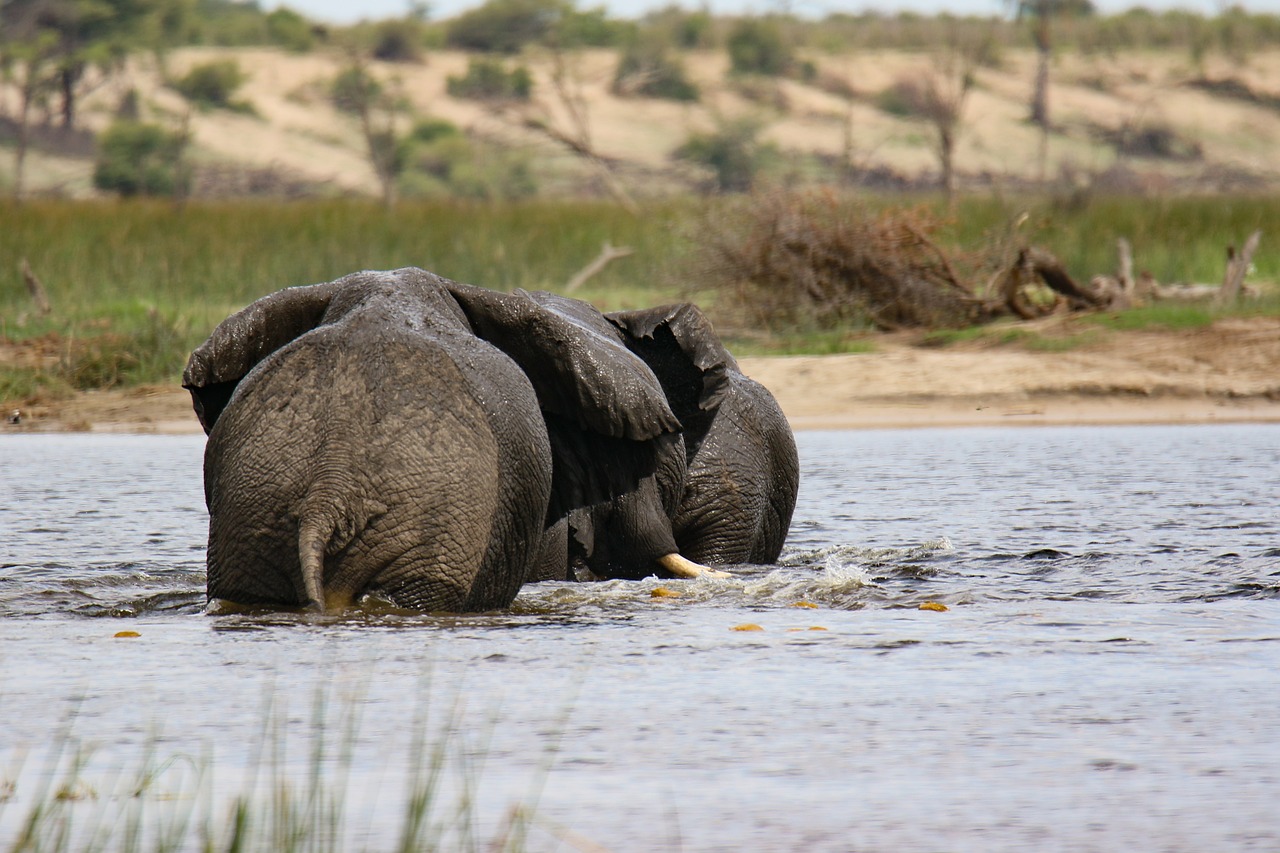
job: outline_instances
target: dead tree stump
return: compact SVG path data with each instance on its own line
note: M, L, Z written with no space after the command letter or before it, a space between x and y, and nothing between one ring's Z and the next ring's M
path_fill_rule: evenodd
M1261 235L1261 230L1255 230L1246 241L1240 252L1236 254L1233 247L1228 247L1228 258L1223 283L1215 300L1215 304L1222 305L1233 303L1239 299L1244 278L1251 263L1251 259L1259 244Z

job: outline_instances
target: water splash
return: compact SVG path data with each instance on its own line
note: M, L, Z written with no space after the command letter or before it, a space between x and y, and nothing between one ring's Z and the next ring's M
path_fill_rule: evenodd
M665 580L654 577L638 581L606 581L595 583L541 583L524 588L513 609L523 614L629 617L639 610L695 604L730 609L767 606L784 607L810 603L832 609L859 609L876 603L888 603L891 598L882 588L886 579L930 577L940 571L933 563L941 556L955 552L951 541L944 536L915 545L896 548L871 548L848 544L786 552L776 565L727 565L728 578L707 577L688 580Z
M909 561L924 560L956 551L949 537L943 536L916 545L894 548L876 548L845 544L840 544L818 549L790 551L780 558L779 566L810 566L820 564L825 568L840 568L859 563L870 565L886 565Z

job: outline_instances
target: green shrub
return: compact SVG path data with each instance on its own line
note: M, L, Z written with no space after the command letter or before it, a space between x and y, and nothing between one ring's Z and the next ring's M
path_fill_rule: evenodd
M431 143L441 138L458 135L462 132L452 123L442 119L429 118L417 122L407 135L405 140L406 144L422 143L424 144Z
M500 61L484 59L471 59L465 76L448 76L446 84L446 91L450 97L475 100L500 100L529 101L534 83L526 67L518 66L508 72Z
M564 47L612 47L622 43L632 26L624 23L608 20L606 8L602 6L584 11L576 11L571 8L564 13L551 34L557 46Z
M679 20L674 33L676 45L684 49L692 49L705 48L712 46L713 40L712 20L710 14L705 11L685 13Z
M901 77L874 97L875 107L887 114L902 118L922 118L928 116L928 94L923 83L913 77Z
M482 5L457 16L446 31L446 44L451 47L467 50L511 54L518 53L525 45L542 41L559 23L570 7L562 0L490 0Z
M190 176L182 161L182 155L188 140L183 134L171 132L158 125L117 119L104 133L100 140L100 149L93 176L94 184L98 189L128 197L142 195L157 196L180 195L189 188Z
M414 19L392 19L380 23L375 30L372 54L375 58L383 61L413 63L421 61L423 38L422 25Z
M624 96L640 96L687 102L699 100L699 92L696 86L686 78L683 65L670 57L662 43L651 38L636 40L621 53L611 89L616 94Z
M532 197L537 193L537 185L527 157L500 146L467 137L451 124L436 119L418 123L404 141L401 149L404 165L399 184L400 194L407 198L451 197L468 199L508 201Z
M337 109L343 112L354 114L360 114L378 100L382 93L382 85L362 67L353 65L342 70L334 79L330 86L330 100Z
M220 60L195 66L182 77L172 82L170 86L201 109L219 108L242 112L253 112L252 106L246 102L232 100L233 93L248 79L235 60Z
M266 15L267 36L271 43L299 53L306 52L312 49L315 43L315 32L310 22L300 14L286 7L280 7Z
M730 33L726 42L731 64L731 71L736 74L759 74L769 76L780 76L789 72L794 61L790 47L784 38L780 27L773 21L754 18L747 18L738 22Z
M776 152L772 146L761 144L758 138L761 126L751 119L724 124L713 133L694 133L674 152L673 157L703 165L713 171L716 189L722 192L740 192L750 190L765 160Z
M491 147L483 149L471 144L469 148L469 158L456 166L451 176L450 185L452 195L457 198L491 201L513 201L534 197L537 192L537 183L528 161L512 152Z
M714 46L714 23L710 14L705 10L693 12L687 11L676 5L670 5L664 8L648 13L639 20L638 29L642 36L681 50L707 49Z

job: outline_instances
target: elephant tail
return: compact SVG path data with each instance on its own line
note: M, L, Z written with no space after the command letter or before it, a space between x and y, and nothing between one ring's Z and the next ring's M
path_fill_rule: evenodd
M325 587L326 558L339 553L361 534L373 520L389 511L383 502L366 498L353 498L337 501L322 498L323 490L315 490L303 503L299 513L298 542L301 577L298 592L305 606L316 611L339 610L349 606L363 585L364 579L357 580L348 569L331 576L329 589Z
M299 553L301 568L301 593L308 608L323 611L326 605L323 587L325 557L329 542L333 532L333 525L325 522L321 516L309 515L301 519L299 527Z

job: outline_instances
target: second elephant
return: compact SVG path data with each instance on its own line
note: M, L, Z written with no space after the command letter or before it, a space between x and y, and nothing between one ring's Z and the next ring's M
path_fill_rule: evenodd
M799 462L793 434L780 407L766 388L743 374L699 308L686 303L649 309L608 314L608 318L623 331L629 348L643 359L659 379L673 412L681 423L687 470L681 498L672 520L675 541L681 554L695 561L708 564L771 563L778 560L787 535L798 492Z
M563 530L556 530L538 579L641 578L653 573L651 567L634 559L633 541L649 537L670 543L682 555L697 562L713 564L771 563L781 555L798 492L799 467L794 438L785 417L769 391L743 374L701 311L689 303L596 316L588 305L544 292L529 296L549 310L564 313L636 354L651 368L682 427L680 439L662 451L656 471L639 489L613 500L571 512Z

